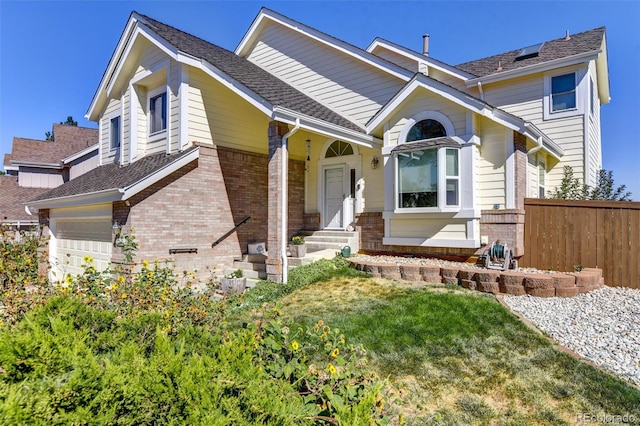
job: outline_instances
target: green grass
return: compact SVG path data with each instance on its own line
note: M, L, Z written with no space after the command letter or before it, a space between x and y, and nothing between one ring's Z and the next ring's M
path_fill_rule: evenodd
M633 415L640 422L640 392L622 381L560 351L539 334L528 328L491 296L475 292L367 278L338 277L302 287L279 299L285 316L304 327L321 319L342 331L350 342L362 344L368 351L372 367L381 377L389 379L395 396L391 399L399 414L404 415L408 424L575 424L579 413L618 415Z

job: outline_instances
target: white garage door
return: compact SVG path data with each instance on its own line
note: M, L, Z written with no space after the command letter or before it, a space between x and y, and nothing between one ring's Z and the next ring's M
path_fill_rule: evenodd
M108 217L92 216L106 211L97 212L93 209L87 211L79 210L69 212L62 209L52 211L50 225L52 236L50 243L50 259L52 266L53 280L60 280L68 273L75 275L82 272L83 257L88 256L94 259L94 266L100 271L106 269L111 259L112 249L112 241L111 210L109 204Z

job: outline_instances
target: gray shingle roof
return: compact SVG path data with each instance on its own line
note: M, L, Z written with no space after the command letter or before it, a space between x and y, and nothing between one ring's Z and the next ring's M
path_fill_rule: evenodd
M18 186L18 176L0 176L0 223L4 222L33 221L37 221L39 217L28 215L24 208L24 203L48 190L47 188L27 188Z
M502 72L576 55L583 53L599 50L601 48L603 39L605 32L605 27L600 27L594 29L572 35L567 41L564 37L545 42L538 55L519 60L515 60L522 48L508 52L472 61L454 66L461 70L479 77L487 76L495 73ZM500 71L497 69L501 67Z
M238 56L234 53L187 33L160 22L141 14L137 13L154 32L179 50L190 55L207 61L273 105L282 107L334 124L363 133L365 131L354 123L326 107L244 58Z
M67 182L64 184L38 196L30 201L38 201L72 196L82 194L87 194L95 192L120 189L126 188L144 179L172 163L194 151L198 147L191 147L181 153L169 154L161 153L145 156L139 160L124 167L114 164L103 165Z

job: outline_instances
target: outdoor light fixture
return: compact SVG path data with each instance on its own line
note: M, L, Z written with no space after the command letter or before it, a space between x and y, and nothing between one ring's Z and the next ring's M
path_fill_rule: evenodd
M112 229L114 235L116 236L120 236L121 230L121 226L118 222L114 220L113 222Z
M376 169L378 167L379 161L378 157L374 155L371 161L371 167L372 169Z
M310 161L310 157L311 141L310 139L306 139L306 145L307 157L307 161Z

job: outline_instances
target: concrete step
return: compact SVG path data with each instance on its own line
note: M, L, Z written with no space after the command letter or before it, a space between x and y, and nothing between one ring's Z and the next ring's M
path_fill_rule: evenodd
M313 235L315 236L310 236L305 238L305 242L308 243L312 242L316 243L317 242L340 243L348 244L350 242L350 238L346 237L330 236L317 236Z
M346 237L356 237L358 232L341 231L319 230L321 231L316 231L311 235L316 236L327 236Z
M265 279L266 277L266 269L265 271L247 270L243 269L243 276L249 278L258 279L256 278ZM224 274L225 276L232 273L236 270L242 268L229 268L224 270Z
M335 251L340 251L344 246L349 244L337 242L308 242L306 243L308 250L317 251L325 249L332 249Z
M266 265L265 263L261 263L243 262L235 261L233 265L235 269L249 270L258 271L266 271Z
M265 263L267 258L266 254L244 254L240 257L233 260L240 262L261 263Z

